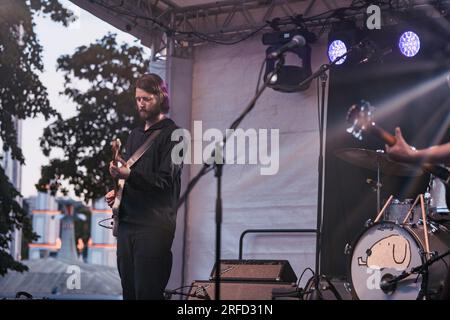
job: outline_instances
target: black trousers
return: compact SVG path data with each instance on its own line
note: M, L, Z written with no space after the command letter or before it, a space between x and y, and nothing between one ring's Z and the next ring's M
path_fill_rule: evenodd
M167 231L158 228L143 226L122 222L119 225L117 241L117 263L123 291L123 300L160 300L164 299L163 293L170 276L172 265L172 255L171 248L173 240L173 234Z

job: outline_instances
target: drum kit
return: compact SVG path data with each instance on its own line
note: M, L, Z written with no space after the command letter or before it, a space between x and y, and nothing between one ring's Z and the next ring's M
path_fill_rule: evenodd
M425 299L439 299L442 292L450 263L450 231L444 224L433 219L436 209L433 202L431 186L435 184L430 182L430 187L425 195L419 195L415 200L407 199L402 201L390 196L381 209L380 192L381 188L380 175L383 174L410 177L418 176L423 173L421 169L415 166L393 161L381 150L375 151L363 149L345 148L335 152L336 156L354 165L372 170L377 172L376 190L377 194L377 214L373 221L368 219L363 230L352 244L347 244L345 252L348 257L348 288L354 298L364 300L402 300Z

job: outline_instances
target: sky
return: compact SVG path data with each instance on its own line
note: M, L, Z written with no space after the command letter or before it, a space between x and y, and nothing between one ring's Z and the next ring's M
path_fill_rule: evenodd
M36 27L35 31L43 48L43 54L44 72L40 74L40 79L48 91L51 106L59 112L65 120L76 115L76 107L68 98L59 94L63 89L64 78L63 73L56 71L57 60L61 55L74 53L79 46L88 45L101 38L109 32L117 33L117 39L118 43L126 42L130 45L141 45L139 39L118 29L78 7L67 0L59 0L63 5L71 10L78 17L77 21L66 27L59 23L54 22L48 17L39 16L35 18ZM23 120L22 131L22 147L26 162L22 169L22 196L27 197L38 194L34 186L39 180L41 166L49 163L49 158L62 157L62 151L54 150L48 159L42 152L39 145L39 139L42 135L45 127L51 124L54 120L45 121L44 117ZM145 48L148 55L149 49ZM68 195L74 196L72 192Z

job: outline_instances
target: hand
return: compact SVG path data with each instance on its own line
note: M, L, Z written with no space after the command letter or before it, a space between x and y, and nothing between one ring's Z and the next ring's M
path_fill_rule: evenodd
M120 167L116 166L113 161L110 162L109 171L112 177L116 179L124 179L124 180L128 179L128 178L130 174L130 170L127 165L125 161L121 158L118 158L118 161L123 165Z
M386 150L390 157L395 160L406 162L416 162L416 150L407 143L403 137L400 128L397 127L395 130L396 143L390 147L386 144Z
M115 201L115 190L110 190L105 196L106 201L108 205L108 206L112 208L113 205Z

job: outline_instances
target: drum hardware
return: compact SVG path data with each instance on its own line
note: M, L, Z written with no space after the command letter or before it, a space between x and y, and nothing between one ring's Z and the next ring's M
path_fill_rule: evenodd
M347 255L351 253L352 247L351 245L347 243L345 246L344 250L344 254Z
M381 217L384 213L387 207L389 206L393 199L394 198L393 195L391 195L386 202L382 209L383 210L380 210L374 222L377 223L380 219Z
M343 300L341 295L333 283L331 279L324 275L319 275L319 283L317 284L314 276L308 280L302 295L304 300L328 300L330 297L330 295L325 293L328 291L331 291L332 295L331 299L339 300ZM347 290L345 287L345 283L343 283L345 290Z
M424 264L431 259L436 260L439 254L447 251L450 247L450 233L441 230L440 225L427 221L429 233L429 246L431 250L426 247L424 225L399 224L389 221L381 221L366 229L355 242L346 245L345 252L350 261L349 284L352 290L352 294L355 299L387 300L420 299L424 298L429 299L438 298L442 289L442 281L448 272L447 266L450 262L450 257L446 257L443 261L429 266ZM421 266L425 267L417 273L417 269L411 270L412 266ZM403 274L403 278L396 282L397 277ZM418 276L413 276L411 271L415 271ZM409 275L404 275L407 271Z
M416 166L408 164L397 162L389 158L387 154L385 154L384 150L377 150L375 151L366 149L350 148L335 150L335 155L343 160L360 167L374 171L377 173L377 177L376 182L369 178L365 180L377 193L377 212L380 212L381 196L381 190L382 186L381 179L381 174L389 175L413 177L422 175L422 173L420 168Z
M345 282L344 284L344 288L348 291L347 292L351 293L352 292L352 288L349 282Z
M388 155L382 150L374 150L355 148L343 148L335 151L335 155L339 158L349 163L375 172L380 171L380 174L397 176L408 177L417 177L423 174L421 168L415 165L405 163L397 162L388 157Z
M421 194L416 197L416 198L403 221L404 225L408 219L413 211L418 201L420 200L422 219L419 219L419 223L420 225L420 220L422 220L422 224L424 231L425 246L428 253L430 251L429 248L428 230L428 226L426 214L425 209L425 203L424 196L425 195ZM384 206L382 210L378 215L375 221L376 222L378 222L386 209L393 199L393 195L391 195Z
M426 214L425 209L424 198L423 194L420 194L419 196L421 205L422 215L423 224L425 243L425 247L428 254L430 251L429 243L428 230L428 226Z
M429 233L433 233L439 230L441 230L446 232L450 231L445 226L440 224L436 222L430 221L428 219L427 224L431 229L429 232ZM418 227L423 226L423 222L421 217L417 222L418 223L408 223L407 225L413 228L417 228Z
M450 233L450 231L445 225L438 223L438 226L439 230L444 231L442 232Z
M425 250L421 249L420 248L419 253L423 258L426 258L427 252Z
M377 181L376 185L377 199L377 213L380 209L381 197L381 187L382 185L380 181L381 180L380 175L381 158L379 155L384 153L384 151L382 150L376 150L377 156Z
M383 221L391 221L396 223L400 225L405 224L412 226L418 224L421 219L421 210L419 206L413 203L412 199L407 199L404 201L399 201L398 199L394 199L387 209L384 216ZM427 217L429 214L429 206L427 206Z
M416 197L416 198L412 205L411 206L411 207L403 221L403 223L407 223L406 222L410 216L414 209L419 199L419 197Z
M391 231L394 230L394 226L398 224L394 223L392 225L390 224L380 224L377 229L378 230L382 231L387 230Z
M432 197L429 191L430 187L429 185L428 187L428 191L424 193L424 195L425 203L429 205L431 203Z
M448 251L438 256L436 251L434 251L431 258L421 265L417 266L413 268L408 272L404 272L398 276L394 277L383 276L380 283L380 289L385 293L392 294L396 289L398 283L402 280L413 274L418 274L418 275L422 274L424 280L428 277L429 267L436 262L442 259L446 256L450 254L450 249ZM428 288L426 282L427 281L423 281L421 287L421 291L418 298L428 298Z
M430 258L437 255L439 253L436 251L426 252L426 251L421 249L420 251L419 249L419 253L424 259L428 256L430 256Z
M364 224L365 227L367 228L373 225L375 223L371 220L373 219L368 219Z
M438 226L434 223L432 222L428 222L428 223L430 227L430 231L431 233L435 233L439 230L439 226Z
M450 189L448 185L450 179L449 170L426 165L419 166L395 162L380 151L347 148L335 151L336 156L352 164L377 172L377 180L368 178L366 182L373 191L377 191L377 214L374 222L368 220L364 225L366 229L359 236L356 241L346 245L344 252L350 256L349 290L357 299L386 299L390 300L409 299L437 298L442 287L442 281L448 272L450 257L446 257L450 252L446 252L450 247L450 227L443 225L443 217L436 221L432 214L439 212L439 207L434 208L436 199L432 193L437 188L433 187L434 174L447 184L447 206L450 210ZM391 196L380 211L380 191L382 187L379 174L415 177L421 175L424 171L432 174L426 194L417 196L413 204L407 200L403 201L397 200ZM395 137L375 125L370 116L370 105L366 104L361 108L351 107L347 119L352 121L352 127L347 130L361 140L361 133L366 130L376 134L389 145L395 144ZM442 259L442 263L432 263ZM445 252L441 257L437 254ZM414 272L418 277L411 276Z
M378 188L382 188L382 183L376 183L378 182L370 178L368 178L367 177L366 182L370 187L371 185L372 191L376 192Z

